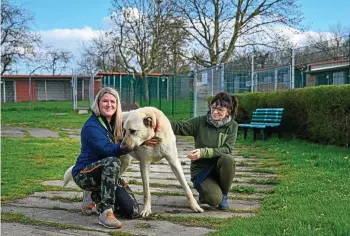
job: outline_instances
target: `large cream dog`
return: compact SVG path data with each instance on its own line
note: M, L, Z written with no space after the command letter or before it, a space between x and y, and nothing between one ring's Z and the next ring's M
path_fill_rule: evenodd
M147 217L151 212L151 197L149 183L149 168L151 163L157 162L164 158L167 160L173 172L180 183L185 193L192 210L196 212L203 212L203 209L199 206L192 193L185 178L181 164L178 158L176 143L176 138L172 130L170 122L164 114L156 108L152 107L146 107L128 112L123 112L123 127L125 131L123 140L121 146L132 150L137 146L136 150L120 158L121 162L121 175L123 174L131 162L132 158L139 160L141 175L143 184L144 196L144 208L140 215L143 217ZM154 137L160 138L159 145L151 146L142 145L146 141ZM68 182L71 176L71 167L66 171L64 179L64 185Z
M124 172L131 161L131 156L139 161L144 193L144 208L140 216L148 216L151 212L151 197L149 183L149 167L151 163L157 162L164 158L167 160L173 172L180 183L185 193L191 208L196 212L203 212L203 209L199 206L192 193L186 181L180 161L178 158L176 143L176 138L172 130L170 122L164 114L159 110L153 107L145 107L123 114L123 120L126 118L123 125L125 131L123 140L120 146L132 149L138 146L138 149L124 157L127 161L122 161L121 173ZM161 144L154 146L141 145L147 140L154 137L159 138Z

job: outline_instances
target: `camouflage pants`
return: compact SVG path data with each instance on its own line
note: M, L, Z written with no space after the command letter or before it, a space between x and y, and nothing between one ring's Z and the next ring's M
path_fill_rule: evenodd
M81 188L88 191L92 192L91 196L93 201L97 204L97 210L101 213L107 209L114 209L115 198L115 194L117 189L117 180L119 179L120 169L121 164L119 159L115 157L108 157L91 164L87 165L85 169L83 170L77 175L74 178L75 183Z

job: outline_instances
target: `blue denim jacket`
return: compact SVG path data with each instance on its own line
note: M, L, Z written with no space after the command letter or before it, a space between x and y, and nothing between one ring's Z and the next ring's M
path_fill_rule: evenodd
M85 123L81 131L81 152L77 159L72 171L73 178L75 176L89 164L93 163L104 158L113 156L118 157L120 156L120 144L115 144L108 134L108 130L102 125L97 116L93 113L90 117Z

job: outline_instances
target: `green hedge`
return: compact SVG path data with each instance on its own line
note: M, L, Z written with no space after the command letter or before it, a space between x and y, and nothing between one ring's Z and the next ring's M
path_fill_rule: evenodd
M323 144L331 144L341 146L349 146L350 142L350 85L333 86L331 85L281 91L272 92L235 94L238 98L240 102L240 107L237 119L238 123L246 123L250 122L251 114L257 108L264 108L281 107L285 108L283 119L282 128L284 132L290 132L299 137ZM207 98L210 101L212 97Z

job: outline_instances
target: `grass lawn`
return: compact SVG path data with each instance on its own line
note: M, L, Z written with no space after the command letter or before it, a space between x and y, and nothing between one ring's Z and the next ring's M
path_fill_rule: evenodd
M245 219L234 219L219 230L215 235L345 235L350 235L350 152L348 148L343 148L332 146L326 146L308 143L304 141L296 140L284 140L272 139L265 141L259 141L255 142L239 140L237 145L242 147L244 157L250 155L273 158L284 168L278 168L281 174L280 183L276 188L274 194L269 195L264 199L261 210L256 217Z
M62 128L73 128L80 129L90 115L91 114L77 115L77 112L72 110L72 101L62 101L58 102L54 101L48 101L46 102L36 102L28 103L30 102L11 103L1 104L1 125L25 127L47 128L58 131ZM159 107L160 103L163 112L172 120L181 120L190 118L193 113L193 103L189 100L181 100L179 101L174 101L174 105L171 101L152 101L151 106ZM176 110L172 110L172 105L176 106ZM149 106L145 102L142 106Z
M309 143L303 141L284 138L280 140L273 138L266 141L251 142L252 137L248 136L248 140L243 140L240 132L237 142L243 156L257 156L275 161L278 165L273 167L280 175L278 183L273 194L269 194L264 200L261 209L255 218L240 218L210 220L210 224L216 226L218 230L214 235L350 235L350 149L331 146L326 146ZM57 139L27 137L19 139L1 137L1 159L2 169L1 200L8 200L23 197L36 191L42 191L47 189L39 184L45 180L62 179L64 171L75 161L80 149L80 141L64 137ZM14 125L30 127L47 127L56 129L65 128L80 128L89 115L79 115L68 110L30 110L2 107L2 125ZM67 112L65 116L52 115L56 112ZM197 224L205 226L206 222L197 219ZM272 167L266 165L267 169ZM183 223L179 218L179 223Z

